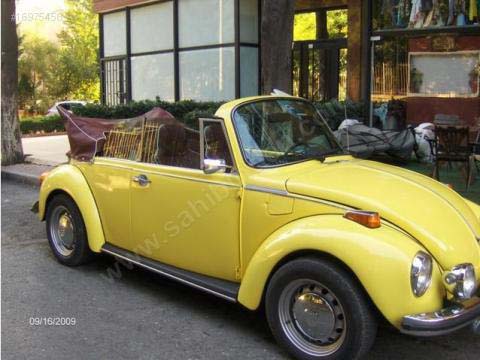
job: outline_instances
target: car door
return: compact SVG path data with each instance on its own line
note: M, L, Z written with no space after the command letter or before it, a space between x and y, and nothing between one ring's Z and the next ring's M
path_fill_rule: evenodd
M79 162L77 165L84 175L93 194L99 213L106 241L116 246L127 249L131 247L130 240L130 193L131 171L131 161L120 159L101 157L96 157L94 163L86 162Z
M145 257L186 270L226 280L234 281L239 267L239 236L240 198L241 180L235 169L222 119L203 120L200 125L200 132L187 137L181 129L162 125L159 131L157 155L152 163L138 162L133 165L131 184L131 234L134 247L130 250ZM208 152L210 157L225 161L226 166L221 168L222 172L206 174L200 165ZM218 154L214 155L211 144L205 146L204 129L214 125L216 134L223 137ZM229 159L219 159L219 155Z

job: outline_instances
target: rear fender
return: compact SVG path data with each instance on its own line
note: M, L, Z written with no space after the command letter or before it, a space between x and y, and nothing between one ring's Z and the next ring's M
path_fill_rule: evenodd
M59 191L67 194L71 197L78 207L83 218L85 225L90 249L94 252L100 252L101 248L105 242L103 229L95 200L88 184L82 172L76 167L70 164L64 164L53 169L44 180L40 189L38 212L40 220L45 220L47 202L51 199L51 195Z

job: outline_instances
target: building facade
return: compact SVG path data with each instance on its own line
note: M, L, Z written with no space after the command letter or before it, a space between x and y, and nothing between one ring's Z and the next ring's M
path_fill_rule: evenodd
M290 90L293 94L319 101L335 98L364 101L367 109L395 99L404 103L409 124L432 121L439 115L451 115L472 126L480 121L479 75L480 71L480 27L479 22L480 2L476 0L295 0L296 16L314 16L316 31L311 38L297 41L274 54L273 59L262 59L262 47L268 46L270 42L265 30L266 22L261 0L95 0L95 9L100 15L100 49L102 73L102 99L105 104L116 104L129 101L159 98L172 101L186 99L219 101L263 93L262 82L267 73L262 65L275 63L275 59L291 59L291 73L285 75L292 78ZM291 43L293 36L280 30L274 35ZM269 64L268 76L278 70Z
M102 73L102 91L103 103L112 104L159 98L170 101L189 99L204 101L218 101L259 94L259 6L257 0L244 0L240 1L228 0L170 0L166 1L96 1L95 8L100 14L100 50Z

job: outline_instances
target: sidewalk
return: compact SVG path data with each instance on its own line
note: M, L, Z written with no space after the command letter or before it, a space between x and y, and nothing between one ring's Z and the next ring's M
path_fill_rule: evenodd
M12 180L17 182L21 182L36 186L39 186L39 177L43 172L51 170L54 166L46 165L31 164L26 163L24 164L18 164L7 166L2 166L1 170L1 174L2 180L5 179Z
M38 186L39 182L38 178L43 172L48 171L55 166L68 160L66 153L69 149L68 139L66 135L57 135L55 136L49 136L22 138L22 143L25 156L25 163L7 166L2 166L1 173L2 179L8 179L33 185Z
M26 156L25 162L36 164L54 166L67 161L67 156L65 155L70 148L69 145L67 135L56 135L54 136L46 136L22 138L23 151Z

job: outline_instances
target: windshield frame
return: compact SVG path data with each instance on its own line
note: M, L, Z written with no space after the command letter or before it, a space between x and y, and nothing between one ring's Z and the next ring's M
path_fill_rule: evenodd
M294 161L277 164L257 166L251 163L247 160L242 141L240 137L234 117L238 109L242 107L253 103L283 100L301 102L305 103L312 107L314 111L318 116L320 120L326 128L328 133L327 137L338 147L338 156L347 155L347 154L334 135L333 132L323 116L314 105L311 101L305 99L292 96L281 96L269 97L258 97L241 103L235 106L231 111L230 116L237 141L242 157L244 163L249 167L255 169L269 169L283 167L310 161L319 160L313 157L309 157Z

